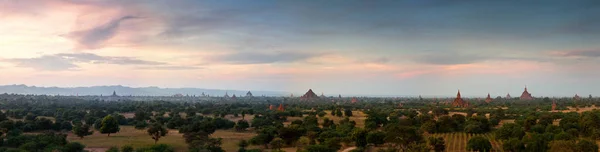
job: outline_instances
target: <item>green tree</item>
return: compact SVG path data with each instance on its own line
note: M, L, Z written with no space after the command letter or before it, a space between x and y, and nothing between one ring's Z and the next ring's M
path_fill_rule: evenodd
M89 125L85 124L77 123L73 128L72 133L73 131L73 135L74 134L82 139L84 138L84 136L92 135L93 133Z
M577 151L584 152L598 152L598 144L595 142L588 140L582 139L584 140L580 140L577 144Z
M575 152L577 151L576 147L577 148L575 141L557 140L555 141L551 141L549 145L549 147L550 147L548 151L555 152Z
M239 120L234 127L236 130L237 131L244 131L251 126L249 125L248 121L244 120Z
M471 151L488 152L492 149L492 146L490 142L486 138L479 136L475 137L474 137L468 140L467 145L467 150Z
M381 145L385 143L384 138L385 140L386 134L384 132L380 131L372 131L368 133L367 136L366 140L368 144L372 144L376 146L377 146Z
M366 147L368 143L367 140L367 136L369 132L367 130L359 128L357 128L353 131L352 136L353 140L355 141L355 145L358 147Z
M510 138L502 144L502 146L503 150L511 152L517 152L524 151L525 149L525 147L522 141L516 138Z
M268 144L270 145L272 149L279 150L285 145L285 141L283 139L279 138L275 138Z
M507 140L511 138L515 138L520 139L525 135L525 132L521 126L517 124L513 123L509 123L505 124L497 130L496 129L495 135L496 139L503 140Z
M126 145L121 147L121 152L134 152L134 148L132 146Z
M116 147L111 147L105 152L119 152L119 149Z
M154 123L149 127L147 131L148 133L152 138L155 142L155 144L156 144L158 140L162 137L166 136L168 134L168 130L162 124L158 123Z
M429 137L428 140L429 145L431 148L432 149L436 152L443 152L445 149L445 142L443 137L439 137L437 138L433 137Z
M344 112L345 116L350 117L354 116L353 115L353 114L351 109L345 109Z
M100 132L103 134L108 134L109 137L111 133L116 133L120 131L119 123L117 121L112 115L107 115L109 116L104 117L101 124Z

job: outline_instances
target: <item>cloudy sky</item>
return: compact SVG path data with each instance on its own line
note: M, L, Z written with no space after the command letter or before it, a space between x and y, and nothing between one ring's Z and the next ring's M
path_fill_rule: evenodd
M519 96L526 84L533 96L547 96L600 95L600 2L596 0L485 1L475 0L377 0L373 1L335 0L326 1L298 0L214 0L125 0L0 0L0 84L19 84L62 87L108 85L146 86L285 91L300 94L311 88L316 92L332 95L402 95L453 96L459 88L464 96L507 95Z

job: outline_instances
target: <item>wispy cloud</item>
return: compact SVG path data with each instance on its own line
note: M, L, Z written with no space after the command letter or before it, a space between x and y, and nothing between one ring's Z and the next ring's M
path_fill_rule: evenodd
M138 67L138 69L145 70L193 70L204 69L203 67L197 66L188 66L170 65L156 65L154 66L148 66Z
M215 59L216 61L234 64L258 64L281 63L288 63L302 61L323 55L323 54L304 53L298 52L276 52L270 53L248 52L240 52L238 53L234 53L218 56Z
M102 64L132 65L150 65L154 66L161 65L167 65L166 63L160 62L143 60L135 58L125 57L118 57L100 56L95 54L87 53L62 53L60 54L49 55L45 55L38 57L30 58L26 58L4 59L4 61L12 63L19 67L25 67L32 68L38 70L58 71L65 70L76 70L80 67L76 63Z
M551 53L557 56L566 57L600 57L600 50L570 50L572 51L555 52Z
M132 19L140 18L135 16L125 16L120 18L113 20L103 25L97 26L90 29L82 30L78 31L74 31L68 34L67 33L67 37L78 43L78 48L91 49L97 49L103 47L105 42L110 39L114 37L117 33L121 22Z

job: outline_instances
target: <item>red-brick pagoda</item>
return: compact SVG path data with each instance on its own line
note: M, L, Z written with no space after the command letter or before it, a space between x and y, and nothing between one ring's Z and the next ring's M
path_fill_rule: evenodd
M485 100L486 103L489 103L493 101L493 100L488 92L487 98Z
M452 106L455 107L467 107L469 106L468 102L464 101L461 97L460 91L458 91L457 96L452 103Z
M532 94L527 91L527 87L525 87L524 91L520 97L520 100L533 100L533 97L530 95Z

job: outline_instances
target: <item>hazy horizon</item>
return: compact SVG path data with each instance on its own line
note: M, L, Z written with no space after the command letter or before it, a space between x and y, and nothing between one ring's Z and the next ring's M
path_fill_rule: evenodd
M526 85L533 96L568 97L578 94L583 97L600 95L600 8L600 1L593 0L495 1L458 1L436 0L414 1L359 0L305 1L233 1L227 0L209 1L178 0L174 1L110 0L99 1L89 0L71 1L67 0L21 1L0 1L0 81L0 85L25 84L31 86L48 86L69 87L110 85L115 84L134 87L157 86L163 88L194 88L279 91L290 92L298 96L310 89L330 95L368 95L455 96L457 90L469 97L504 96L508 93L518 98Z

